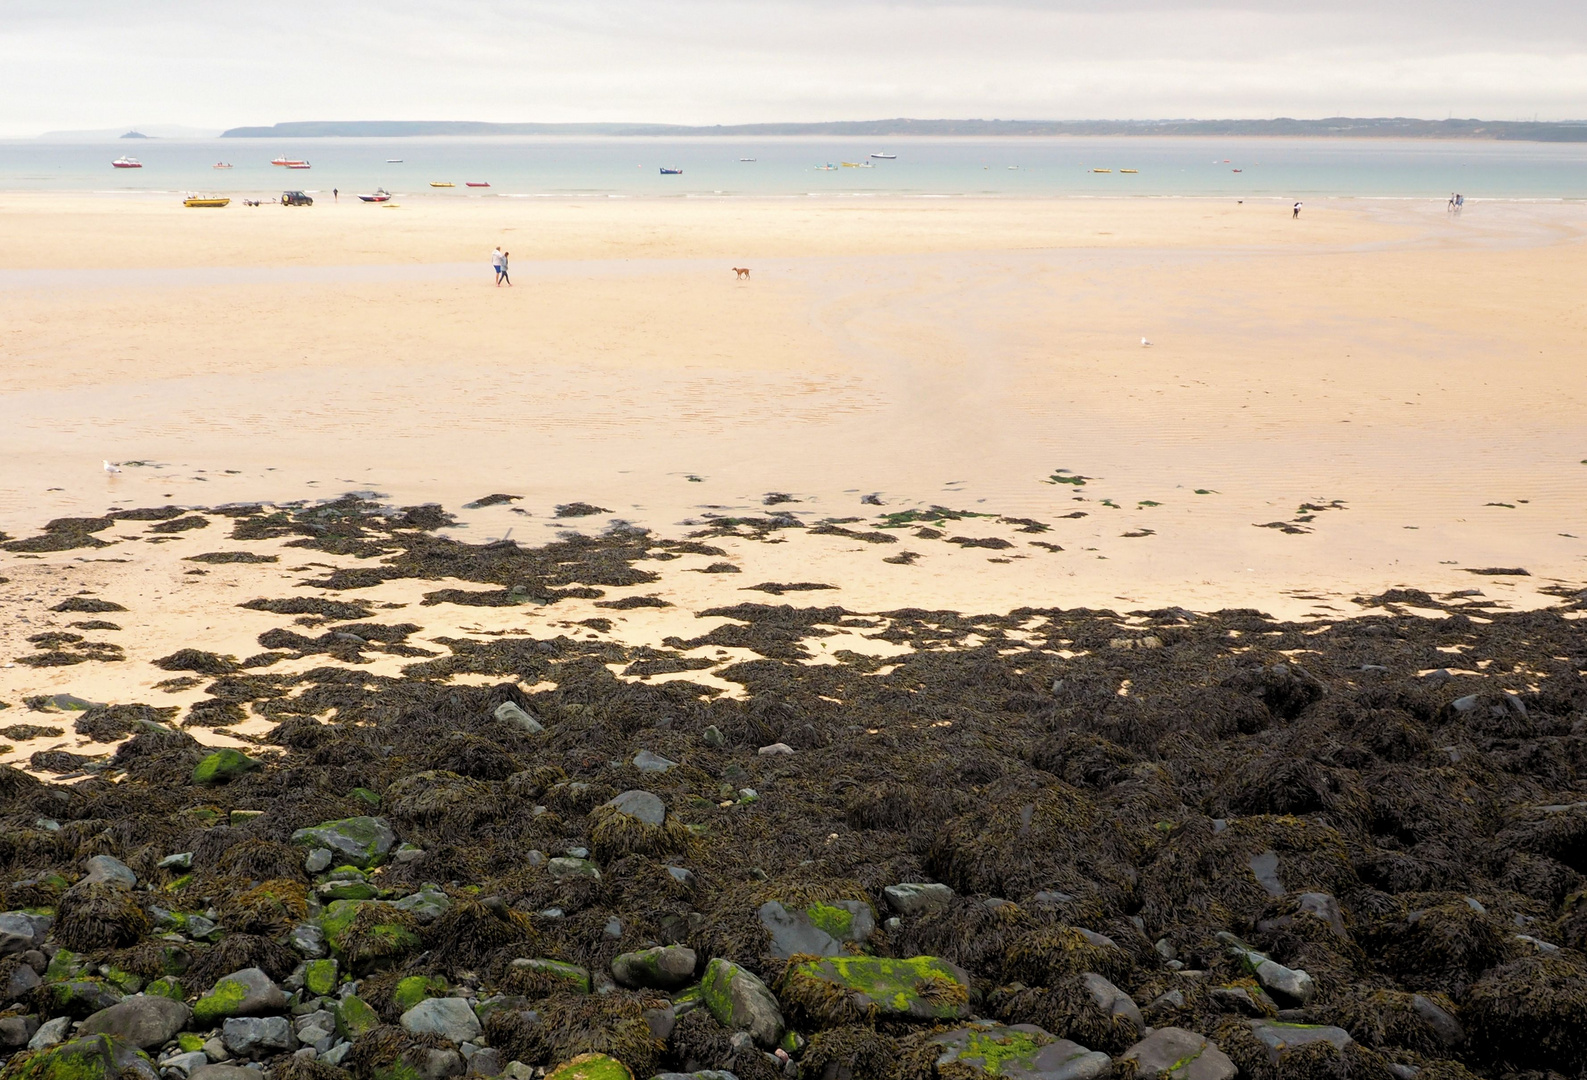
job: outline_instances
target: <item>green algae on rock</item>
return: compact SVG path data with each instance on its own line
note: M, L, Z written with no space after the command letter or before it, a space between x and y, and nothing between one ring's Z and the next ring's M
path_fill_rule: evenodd
M778 999L762 981L747 969L717 957L708 966L700 988L701 998L718 1023L730 1030L748 1032L757 1044L765 1048L775 1047L783 1032L784 1025Z
M422 943L414 928L416 920L413 915L396 907L394 903L371 900L335 900L326 907L318 921L327 943L340 959L358 971L384 965L420 947Z
M210 786L227 783L257 767L258 763L234 748L224 748L207 756L194 767L192 774L192 783L202 786Z
M1094 1080L1111 1073L1111 1062L1106 1054L1090 1050L1071 1041L1059 1039L1035 1025L1022 1024L1005 1026L987 1020L934 1037L931 1042L942 1049L935 1063L938 1080L979 1080L986 1077L1000 1077L1019 1080Z
M159 1073L146 1055L130 1045L107 1035L99 1034L77 1039L15 1058L7 1064L4 1073L6 1080L159 1080Z
M388 822L381 818L362 816L325 822L317 826L296 830L291 836L291 842L295 845L313 848L324 848L360 869L368 869L378 865L396 843L396 836Z
M633 1074L626 1065L616 1059L603 1054L592 1053L580 1055L558 1066L547 1075L546 1080L634 1080Z
M928 1022L961 1019L969 1016L969 976L960 968L936 957L922 956L906 959L863 956L836 956L790 963L779 985L780 997L791 1013L820 1027L880 1019Z

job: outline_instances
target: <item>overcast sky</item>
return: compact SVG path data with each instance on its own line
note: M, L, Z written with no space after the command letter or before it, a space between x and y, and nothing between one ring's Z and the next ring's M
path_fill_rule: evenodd
M162 123L214 128L307 119L437 119L715 123L909 117L1114 118L1394 115L1561 119L1587 117L1587 5L1578 0L1231 0L1218 4L1182 0L317 0L0 0L0 136L32 136L47 130Z

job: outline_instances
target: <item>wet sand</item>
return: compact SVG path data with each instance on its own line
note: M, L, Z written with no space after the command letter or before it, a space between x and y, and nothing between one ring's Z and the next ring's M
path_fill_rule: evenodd
M658 640L708 606L773 598L743 588L764 581L832 584L782 600L878 611L907 606L997 613L1028 604L1129 609L1255 607L1283 617L1337 618L1362 610L1352 600L1401 585L1446 594L1475 588L1506 607L1537 607L1587 579L1587 425L1579 360L1586 262L1579 205L1475 203L1453 219L1435 202L1311 202L1298 223L1279 202L1040 200L407 201L396 211L358 204L192 210L152 199L0 195L0 532L28 538L51 519L132 507L316 499L369 490L400 506L436 501L460 516L459 539L544 543L570 527L594 533L617 518L679 538L723 515L789 514L872 533L884 514L936 506L993 515L950 522L935 539L896 529L893 545L805 529L716 540L740 574L691 573L719 560L697 556L667 564L652 593L675 608L627 612L610 633L632 643ZM280 564L200 566L183 557L227 548L223 518L208 527L161 537L139 522L115 525L106 549L0 554L1 702L65 690L96 700L151 700L152 659L187 645L245 657L278 618L234 608L241 599L316 592L293 567L358 560L249 544ZM81 590L117 601L125 661L32 669L26 637L84 619L46 609ZM582 599L539 608L423 608L416 642L471 627L536 631L602 614ZM514 289L492 289L486 255L498 241L514 252ZM407 603L442 585L401 580L368 591L376 601ZM580 499L609 511L557 520L554 507ZM515 504L460 509L492 491L522 496ZM107 477L100 459L134 463ZM1524 567L1529 576L1470 573Z

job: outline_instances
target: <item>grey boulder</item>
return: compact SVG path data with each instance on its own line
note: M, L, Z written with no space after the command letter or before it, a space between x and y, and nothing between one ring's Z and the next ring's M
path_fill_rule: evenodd
M504 702L493 711L493 715L498 721L512 726L528 734L537 734L544 731L544 727L535 717L513 702Z
M783 1032L784 1024L777 999L760 979L746 969L721 958L712 959L702 981L703 996L716 1021L731 1031L746 1031L760 1047L768 1048L776 1046Z
M224 1064L209 1064L197 1068L189 1074L188 1080L260 1080L262 1074L260 1070Z
M482 1030L478 1019L467 1001L461 998L444 997L425 999L402 1014L400 1021L402 1027L411 1033L440 1035L454 1043L460 1043L478 1038Z
M941 1049L936 1062L938 1069L953 1067L953 1076L1000 1077L1009 1080L1095 1080L1110 1074L1112 1066L1107 1054L1090 1050L1071 1041L1056 1038L1041 1028L1026 1024L1006 1026L988 1021L980 1021L969 1026L942 1034L931 1040Z
M1321 1042L1330 1044L1337 1050L1343 1050L1352 1040L1347 1032L1338 1027L1288 1023L1263 1019L1248 1021L1253 1033L1266 1049L1271 1063L1276 1066L1282 1066L1290 1050Z
M361 816L326 823L295 831L290 838L294 845L329 849L341 862L365 869L378 865L396 843L397 837L387 821L377 817Z
M937 883L902 883L885 887L883 891L884 898L893 911L900 915L917 915L928 911L944 909L950 904L954 896L953 890L948 885Z
M44 942L45 934L26 913L19 912L7 912L0 915L0 957L12 955L25 952Z
M874 917L868 904L860 901L836 901L813 904L806 909L790 908L776 901L767 901L757 910L760 922L771 938L771 953L784 959L798 954L821 956L837 956L844 952L843 942L864 942L875 930Z
M258 1059L296 1050L297 1042L288 1019L284 1017L234 1017L224 1021L221 1038L226 1048L234 1056Z
M694 950L680 945L644 949L618 955L611 963L612 977L620 984L627 987L669 990L682 988L692 982L698 957Z
M663 824L666 816L666 808L661 798L653 793L638 788L621 793L605 805L635 818L648 825L657 826Z
M1234 1064L1213 1042L1194 1032L1175 1027L1162 1027L1120 1054L1120 1061L1135 1063L1135 1075L1143 1080L1233 1080L1239 1072Z
M677 766L678 763L647 750L640 750L633 759L633 766L641 772L654 773L664 773Z
M107 1034L144 1050L161 1046L185 1028L192 1016L192 1010L184 1003L164 996L139 994L125 999L88 1017L79 1028L79 1035Z
M1128 994L1099 974L1087 972L1082 975L1082 982L1094 1002L1111 1017L1117 1018L1122 1017L1132 1025L1137 1037L1148 1029L1137 1004Z
M66 1038L72 1021L69 1016L60 1016L43 1023L27 1044L28 1050L41 1050L58 1044Z
M138 880L137 875L125 864L111 856L105 855L98 855L90 858L84 863L85 875L78 884L108 883L130 889L136 885Z

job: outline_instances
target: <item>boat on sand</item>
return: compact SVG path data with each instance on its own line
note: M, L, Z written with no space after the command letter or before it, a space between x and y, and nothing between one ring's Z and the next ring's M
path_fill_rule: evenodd
M230 199L226 197L198 196L190 196L184 199L184 206L190 208L221 208L229 205Z

